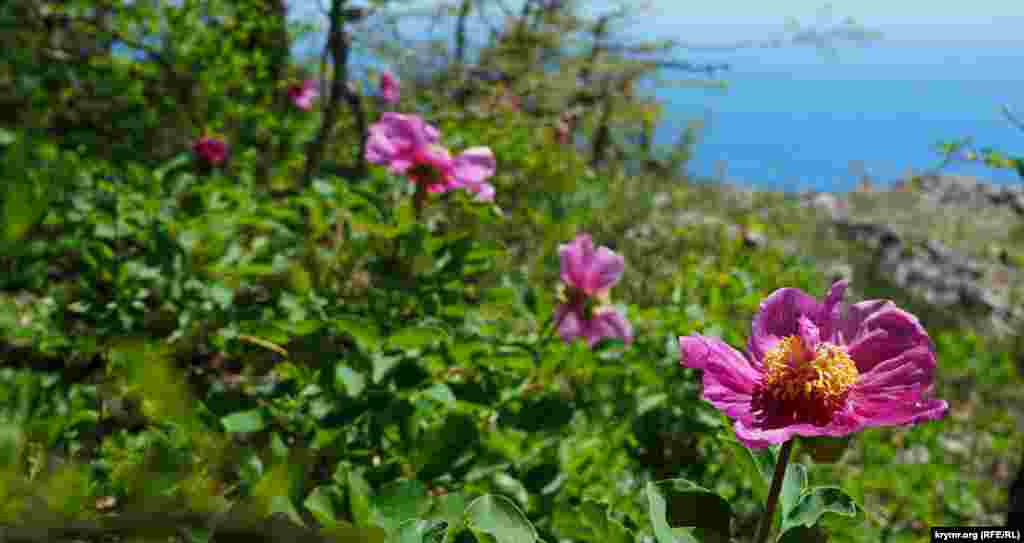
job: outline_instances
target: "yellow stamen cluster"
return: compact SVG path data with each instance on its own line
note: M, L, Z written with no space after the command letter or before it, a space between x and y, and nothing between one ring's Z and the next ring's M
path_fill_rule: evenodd
M765 371L761 390L765 400L773 400L776 405L774 411L786 414L790 418L810 421L819 424L826 424L835 412L842 408L848 392L858 380L859 373L854 362L841 347L828 343L820 343L814 352L809 351L799 336L789 336L784 338L770 351L765 355L763 362Z

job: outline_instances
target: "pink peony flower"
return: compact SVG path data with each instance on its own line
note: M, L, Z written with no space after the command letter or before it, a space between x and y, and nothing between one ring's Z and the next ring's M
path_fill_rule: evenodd
M227 159L228 153L228 147L226 143L219 139L203 136L193 146L193 150L197 156L211 165L216 166L220 165Z
M428 146L437 145L440 140L440 132L417 115L388 112L382 115L381 120L369 127L369 135L367 143L366 158L369 162L387 166L392 173L403 174L415 164L417 154L422 154Z
M858 302L842 312L840 305L849 281L835 281L823 303L795 288L778 289L763 301L753 322L745 356L717 338L694 335L679 338L682 365L703 370L703 398L734 420L737 436L747 447L760 448L787 441L795 435L843 437L869 427L907 425L942 418L948 410L947 402L931 398L936 361L931 339L915 317L883 299Z
M566 343L582 336L591 348L603 338L620 338L628 343L632 341L632 327L622 313L609 305L608 292L619 280L624 270L624 259L606 247L595 248L590 235L581 233L574 241L559 247L562 284L559 295L563 302L557 309L554 317L561 337Z
M295 106L303 110L307 111L311 109L313 100L319 96L319 92L316 81L311 79L306 79L302 84L294 85L288 90L288 95Z
M468 149L456 157L452 157L449 151L439 144L439 132L417 115L388 112L383 115L381 120L370 127L366 155L367 160L372 163L387 166L392 173L406 176L412 181L425 187L429 192L438 193L462 187L477 195L477 200L488 201L494 198L494 187L485 181L495 173L495 160L492 151L486 147L476 147Z
M382 72L380 85L381 89L381 96L386 104L392 105L397 104L400 99L400 86L398 81L390 71Z
M493 201L495 192L494 187L485 181L496 173L496 162L493 152L487 147L474 147L465 150L453 161L451 174L454 187L464 188L469 192L475 194L478 201Z

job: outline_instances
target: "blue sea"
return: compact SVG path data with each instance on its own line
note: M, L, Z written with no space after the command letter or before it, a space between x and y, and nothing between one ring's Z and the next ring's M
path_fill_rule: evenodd
M877 43L869 46L840 48L834 56L812 48L754 49L725 53L690 55L688 60L731 64L731 71L718 74L728 88L657 88L652 94L664 104L665 120L656 132L656 143L672 143L690 120L703 120L704 130L688 169L696 175L720 178L774 190L846 191L853 189L865 173L879 186L901 177L910 169L920 172L936 167L941 161L934 144L970 136L978 148L987 147L1024 155L1024 133L1006 120L1001 110L1004 104L1024 115L1024 43L974 45L957 47L939 44ZM960 163L947 166L942 172L979 176L1002 184L1019 180L1014 172ZM682 79L685 74L664 73L663 79Z

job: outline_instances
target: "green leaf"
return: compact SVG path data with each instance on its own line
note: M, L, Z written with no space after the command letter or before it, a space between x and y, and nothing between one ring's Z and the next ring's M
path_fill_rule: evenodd
M444 521L412 519L402 523L398 528L394 540L397 543L434 543L441 540L445 531L445 525Z
M29 230L43 219L48 209L49 198L45 187L41 187L35 180L25 179L6 180L7 187L2 193L2 225L2 241L9 243L17 241L27 234Z
M332 541L339 543L388 543L387 535L385 531L378 527L357 527L345 521L339 521L333 526L325 527L319 531L323 534L330 537Z
M510 499L496 495L484 495L473 501L467 509L468 524L471 530L493 536L497 543L533 543L538 541L538 535L534 527L522 512Z
M829 539L828 534L824 529L816 526L814 527L796 526L781 534L777 541L779 543L827 543Z
M267 426L261 409L256 409L248 411L237 412L222 418L221 421L228 433L247 433L258 432L262 430Z
M443 383L439 383L432 386L424 392L425 396L453 408L456 402L456 397L448 386Z
M529 506L529 493L521 481L503 472L494 473L492 480L497 490L514 498L519 505L525 508Z
M593 534L588 540L606 543L631 543L635 540L628 530L618 521L610 517L606 507L591 500L585 500L581 505L579 513L585 525L591 529Z
M718 495L686 479L671 479L653 483L654 489L665 503L667 516L667 525L673 528L684 527L692 527L706 533L713 540L728 541L731 528L732 511L730 504ZM650 501L650 487L647 495Z
M378 354L372 358L372 382L379 384L403 359L399 356L386 356Z
M668 509L668 499L663 492L663 487L649 481L646 486L646 491L649 507L649 511L655 536L659 543L699 543L691 534L692 530L678 530L669 525L666 516Z
M15 468L21 457L25 442L25 437L21 427L17 425L6 423L0 424L0 471L7 468Z
M856 517L860 509L853 498L837 487L815 487L806 492L788 514L783 518L781 530L783 533L796 526L813 527L824 513L834 513L848 517Z
M449 335L442 329L437 327L427 326L416 326L406 328L392 335L388 339L388 343L389 347L405 350L422 349L432 345L439 341L447 341Z
M368 527L373 526L373 515L370 503L372 495L372 491L367 482L359 472L351 471L347 474L349 505L356 525L362 527Z
M351 316L345 316L334 320L332 324L335 330L350 335L356 343L359 348L365 353L370 354L379 350L381 342L380 332L376 324L372 320Z
M411 519L416 519L426 514L432 506L426 487L423 483L417 480L399 480L387 484L374 496L370 498L370 502L376 524L382 527L390 534L396 533L401 524Z
M317 486L306 498L303 503L304 507L309 511L320 525L329 527L337 524L337 513L335 505L335 500L341 497L340 492L337 487L331 486Z
M782 518L786 518L792 510L797 504L807 484L807 472L806 467L801 464L795 463L788 464L782 487L780 497L781 512Z
M349 397L358 398L365 389L366 381L365 376L349 367L344 365L338 364L335 369L335 386L339 391L343 390Z
M773 472L777 453L772 448L767 448L755 450L748 448L734 437L731 436L720 441L731 454L733 461L738 464L753 482L753 490L757 499L762 502L767 498L770 482Z
M452 492L435 498L434 503L434 509L431 511L430 518L438 519L444 521L447 525L447 530L446 539L450 538L452 534L459 532L465 527L465 512L467 509L468 497L460 492Z

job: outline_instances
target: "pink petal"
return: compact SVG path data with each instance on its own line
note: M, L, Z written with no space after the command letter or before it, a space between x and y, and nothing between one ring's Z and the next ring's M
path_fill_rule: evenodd
M580 233L573 241L567 244L563 244L559 246L560 265L560 277L565 284L578 288L577 279L577 274L585 268L586 263L589 259L589 255L593 252L594 248L590 235L585 233Z
M385 71L381 77L381 95L385 102L393 105L399 102L400 98L400 89L398 81L391 72Z
M849 279L843 279L833 283L823 302L819 319L821 331L821 339L838 343L834 336L835 332L839 326L841 321L841 304L849 284Z
M617 338L621 339L628 344L632 342L632 329L631 325L623 314L619 310L608 308L604 308L596 311L591 320L586 323L585 335L591 348L602 339L607 338Z
M856 387L860 395L867 395L888 389L912 386L924 388L932 385L936 368L936 362L934 354L925 346L918 346L876 365L870 370L860 375Z
M496 162L493 152L487 147L474 147L465 150L454 159L454 176L459 186L468 186L481 184L496 173Z
M860 373L866 373L878 364L916 347L923 346L934 352L931 341L926 332L915 317L909 313L892 306L873 313L860 323L860 329L854 333L854 341L848 345L847 351L856 364Z
M477 196L476 200L483 202L493 202L495 195L495 190L494 186L488 183L482 183L473 188Z
M578 287L588 294L593 295L611 288L621 277L624 271L624 258L605 247L599 247L592 257L582 274L583 278Z
M371 127L370 135L367 142L366 155L366 160L373 164L386 164L393 160L398 151L396 145L388 138L378 132L374 132Z
M751 420L751 399L763 374L748 363L742 355L730 346L719 339L695 334L679 338L681 366L703 370L703 398L728 416L738 420Z
M798 323L799 335L805 348L813 353L821 341L820 330L811 320L805 316L799 316Z
M835 424L830 424L826 426L818 426L807 423L802 423L776 427L764 427L757 424L750 424L737 420L734 426L737 437L747 448L764 448L774 444L779 444L789 440L798 435L810 437L820 436L841 437L857 431L859 427Z
M820 314L821 307L817 300L799 289L793 288L783 288L775 291L762 302L752 324L752 334L748 341L748 349L754 358L761 360L767 352L771 350L782 337L799 334L798 320L801 315L813 318Z
M842 339L841 344L849 344L856 340L858 332L862 331L862 324L867 318L876 313L883 310L896 307L890 300L867 300L849 306L847 310L846 315L841 317L839 322L834 331L836 335Z
M555 322L557 323L559 335L566 343L571 343L575 338L584 336L584 322L579 312L579 308L571 306L567 304L563 304L558 307L554 316Z

